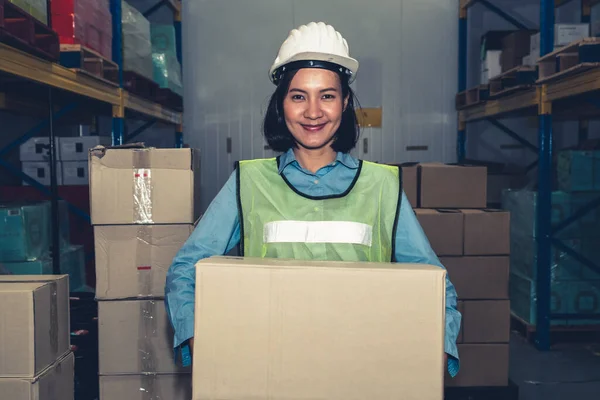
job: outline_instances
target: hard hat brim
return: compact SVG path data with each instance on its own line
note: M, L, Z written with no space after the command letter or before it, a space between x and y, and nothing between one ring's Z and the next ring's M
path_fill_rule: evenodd
M351 71L352 73L349 78L349 83L352 83L356 77L359 66L358 61L350 57L346 57L327 53L313 52L305 52L296 54L292 57L283 61L273 64L269 71L269 78L274 84L275 82L274 72L283 66L298 61L308 61L312 60L317 61L323 61L335 64Z

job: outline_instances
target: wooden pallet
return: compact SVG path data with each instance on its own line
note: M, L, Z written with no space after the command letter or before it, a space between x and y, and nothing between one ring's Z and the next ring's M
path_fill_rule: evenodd
M444 391L444 399L447 400L519 400L519 387L513 382L509 380L508 386L496 387L446 387Z
M600 38L585 38L558 49L546 55L538 60L539 74L538 84L557 80L589 70L600 67Z
M95 51L78 44L60 44L60 64L75 71L95 77L112 84L118 85L118 65L104 57Z
M456 109L458 110L485 102L489 96L489 85L480 85L459 93L458 93L455 100L456 104Z
M551 341L556 342L586 342L600 340L600 325L550 325ZM531 324L511 311L511 329L518 332L526 338L528 342L533 343L536 335L537 329L535 325Z
M59 39L57 33L17 6L11 3L7 0L0 0L0 42L10 45L26 52L51 61L58 61L60 52L59 47Z
M530 66L518 66L507 71L501 74L489 79L490 93L490 98L495 98L505 96L532 87L535 83L537 79L537 71L536 67Z

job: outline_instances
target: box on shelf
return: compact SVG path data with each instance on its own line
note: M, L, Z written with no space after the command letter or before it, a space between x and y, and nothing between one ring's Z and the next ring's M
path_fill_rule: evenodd
M154 68L152 56L151 31L150 22L140 12L125 1L122 1L122 18L123 40L123 69L135 72L153 81L154 75Z
M40 161L44 162L49 160L49 154L50 148L49 144L50 142L48 137L32 137L22 144L21 144L19 148L20 156L20 161L24 162L27 161ZM58 139L55 140L56 148L58 149L59 144ZM57 149L56 156L59 160L60 152Z
M57 360L51 365L36 376L31 378L10 378L0 377L0 392L5 399L20 400L73 400L75 391L74 384L74 354L70 352Z
M435 210L437 209L415 209L416 216L434 251L439 256L451 256L463 254L463 231L464 227L463 222L463 215L459 210L445 209Z
M193 225L115 225L111 226L94 226L96 267L96 298L101 299L109 299L128 298L149 296L158 297L164 296L164 289L167 272L176 254L193 231Z
M485 85L489 83L489 79L501 74L502 72L500 60L502 51L500 50L489 50L484 52L481 61L481 78L480 83Z
M501 300L508 299L509 271L510 260L508 256L468 256L466 257L440 257L441 262L447 270L453 284L461 300Z
M7 377L33 377L39 374L58 358L70 351L69 294L69 286L68 277L64 275L27 276L5 275L0 275L0 326L4 327L0 335L0 346L2 353L0 360L0 376Z
M40 161L36 162L34 161L32 162L22 162L22 172L42 185L47 186L51 186L51 176L50 163L46 161ZM63 180L62 177L62 164L59 160L56 163L56 173L57 185L62 185ZM30 185L28 181L23 180L23 185L28 186Z
M189 373L192 368L179 366L175 361L173 347L173 331L168 320L164 300L132 300L98 301L99 332L99 375L116 375L146 373ZM120 343L119 347L114 345Z
M571 43L590 36L590 24L584 23L577 23L575 24L555 24L554 29L554 50L556 50ZM540 57L540 50L541 44L540 37L540 33L538 32L532 34L530 41L530 54L536 63Z
M89 165L87 160L83 161L67 161L61 162L62 166L62 185L72 186L75 185L84 185L84 186L89 184Z
M50 242L48 224L48 202L36 202L34 203L14 203L0 204L0 261L31 261L47 257L50 247Z
M485 208L487 203L487 170L485 166L452 165L437 163L425 163L418 166L418 207L423 208Z
M48 25L48 17L47 0L7 0L16 5L33 17L44 24L44 25Z
M502 210L487 209L477 210L465 209L461 211L464 218L464 255L470 256L487 255L505 255L510 254L510 213Z
M600 280L571 281L551 280L551 313L572 314L600 314ZM514 314L529 324L536 325L537 319L537 297L536 282L517 273L511 273L510 280L510 291L511 309ZM551 325L598 325L598 320L572 319L565 320L551 319Z
M520 190L504 190L502 197L502 208L511 213L511 235L525 235L537 237L536 208L538 192L526 189ZM551 222L552 226L556 226L565 220L573 216L580 209L599 197L600 192L589 192L569 193L562 191L554 191L551 196L552 200L552 213ZM591 210L581 217L556 233L556 237L562 239L577 239L595 237L600 237L600 209L596 208Z
M557 169L559 189L567 192L588 191L595 191L600 193L600 151L564 150L558 153Z
M502 72L505 72L520 65L523 58L530 53L530 45L531 35L536 31L528 30L519 30L510 33L502 38L502 53L500 58L501 62Z
M107 59L112 60L112 16L108 0L54 0L51 2L52 20L53 29L59 34L61 44L79 44L94 50Z
M510 339L510 304L509 300L477 300L473 301L462 301L462 328L463 334L462 339L464 343L508 343Z
M110 400L124 398L131 400L145 400L149 398L176 400L188 400L192 398L192 381L191 374L154 374L150 375L134 375L100 376L100 400Z
M461 360L461 366L460 371L454 379L446 375L446 385L454 387L484 387L507 386L509 377L509 344L458 344L458 350Z
M111 141L110 137L106 136L80 136L78 137L60 137L58 143L59 152L61 161L88 161L89 150L100 145L106 146L110 145Z
M200 151L193 149L167 149L145 148L141 149L109 148L100 147L90 152L90 196L92 225L140 224L192 224L197 220L198 213L194 206L194 199L198 196L200 175Z
M438 267L396 264L325 262L217 257L200 261L196 266L196 287L203 287L196 292L195 337L194 358L203 360L203 368L193 368L194 399L215 398L242 398L251 392L255 398L281 398L290 393L299 398L356 399L372 398L443 399L443 347L445 304L445 270ZM406 329L406 321L412 321L417 315L420 322ZM225 383L221 378L224 373L229 377ZM381 373L382 369L393 373Z

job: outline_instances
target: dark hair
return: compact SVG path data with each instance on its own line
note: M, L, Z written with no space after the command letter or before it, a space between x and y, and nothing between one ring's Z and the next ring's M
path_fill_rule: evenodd
M290 71L281 78L274 93L272 94L263 123L263 133L268 144L271 149L278 152L286 152L291 148L297 146L296 142L286 124L283 112L283 103L289 89L291 82L297 71ZM348 96L348 102L346 108L343 112L340 125L333 138L332 146L333 150L345 153L349 152L355 147L359 137L360 129L355 110L355 102L358 104L356 97L348 82L348 77L342 74L338 74L341 83L342 93L342 100Z

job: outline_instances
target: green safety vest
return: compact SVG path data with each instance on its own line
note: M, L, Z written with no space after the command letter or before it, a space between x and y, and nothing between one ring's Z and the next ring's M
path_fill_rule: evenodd
M278 158L241 161L237 164L237 194L241 233L240 248L244 257L283 258L304 260L391 262L395 260L395 235L401 199L402 187L401 170L397 167L378 164L361 160L355 179L344 193L332 196L313 197L302 194L290 184L278 170Z

